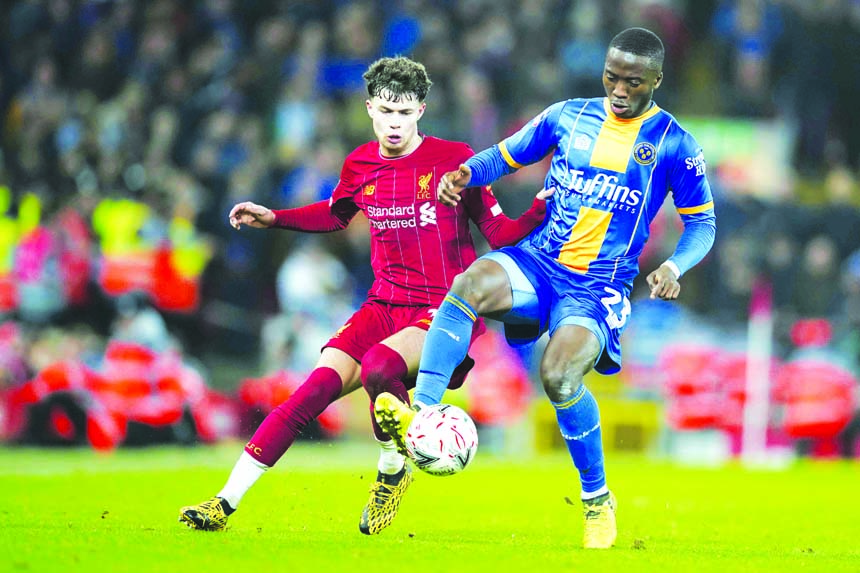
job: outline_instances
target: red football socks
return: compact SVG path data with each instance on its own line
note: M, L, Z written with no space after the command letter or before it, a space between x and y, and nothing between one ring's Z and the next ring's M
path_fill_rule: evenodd
M278 461L292 444L303 429L337 399L342 389L342 382L337 372L329 367L319 367L312 371L308 378L287 400L272 411L262 422L246 446L245 451L256 460L270 467Z

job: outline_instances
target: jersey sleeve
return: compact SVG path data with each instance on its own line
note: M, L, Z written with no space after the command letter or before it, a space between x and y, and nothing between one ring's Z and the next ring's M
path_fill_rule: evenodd
M311 233L325 233L345 229L359 209L350 201L343 201L331 206L329 201L320 201L303 207L280 210L272 210L276 217L272 227Z
M676 209L682 217L708 211L713 212L713 198L706 172L706 164L702 149L691 135L684 133L679 142L673 165L670 172L669 181Z
M487 240L492 250L517 243L521 240L544 220L546 209L546 201L535 198L532 206L517 219L513 220L507 217L493 194L491 186L487 186L467 188L463 194L463 203L470 219L474 221L480 232Z
M707 171L703 151L691 135L684 133L679 143L669 180L675 206L684 224L684 230L672 255L669 260L675 264L681 275L703 259L713 245L716 231L716 221L713 198L707 177Z
M275 211L275 220L274 227L313 233L322 233L340 230L345 228L360 209L355 203L354 198L357 188L355 171L352 167L351 157L347 157L341 169L340 177L328 201L323 201L302 207Z
M515 169L538 162L556 147L558 141L557 128L561 114L566 102L558 102L547 108L540 114L514 134L499 143L499 150L508 166Z

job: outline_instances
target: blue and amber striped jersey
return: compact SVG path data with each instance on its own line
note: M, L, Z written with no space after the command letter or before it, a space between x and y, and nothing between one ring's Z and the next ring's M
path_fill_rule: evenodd
M545 188L556 187L556 192L548 204L546 221L521 242L520 246L533 248L551 256L572 271L630 285L639 271L637 260L648 238L650 224L670 193L686 228L695 227L689 223L701 222L709 235L705 238L683 237L671 260L684 272L704 256L712 244L715 225L713 202L702 151L693 137L682 128L673 116L655 104L637 119L619 119L609 110L606 98L568 100L551 105L532 121L496 146L509 172L540 160L552 151L551 165L545 180ZM473 176L472 184L479 184Z

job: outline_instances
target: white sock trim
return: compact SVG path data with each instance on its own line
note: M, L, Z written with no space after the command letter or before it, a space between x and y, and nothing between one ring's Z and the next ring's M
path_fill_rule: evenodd
M581 491L581 501L587 501L593 499L608 493L609 491L608 487L609 486L605 485L597 490L593 492L589 492Z
M385 442L381 442L377 440L377 442L380 446L380 454L377 467L380 472L386 474L395 474L403 469L405 462L405 457L400 454L397 450L396 445L392 439Z
M247 453L247 451L243 451L239 459L246 461L250 463L264 471L268 470L270 467L257 460Z
M254 484L269 468L269 467L250 456L247 452L243 451L233 468L227 481L222 489L216 496L226 500L233 509L237 508L243 497Z

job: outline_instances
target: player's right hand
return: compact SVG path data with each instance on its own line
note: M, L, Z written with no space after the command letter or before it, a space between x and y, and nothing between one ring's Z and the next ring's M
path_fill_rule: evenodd
M460 164L458 171L446 172L441 178L437 186L437 199L444 204L448 206L456 206L461 199L461 194L463 190L469 183L471 179L471 169L464 164Z
M243 224L251 227L260 228L268 228L275 222L275 216L273 211L263 206L250 202L243 202L235 205L231 210L229 216L229 222L231 226L238 230Z

